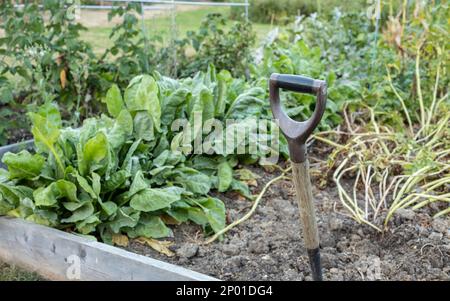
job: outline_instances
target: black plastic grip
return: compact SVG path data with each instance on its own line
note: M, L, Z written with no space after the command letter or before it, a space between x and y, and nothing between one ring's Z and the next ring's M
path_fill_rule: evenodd
M315 80L311 78L303 76L286 74L274 74L271 76L271 80L275 86L275 88L279 88L295 92L312 94L315 95L317 91L317 87L315 84Z

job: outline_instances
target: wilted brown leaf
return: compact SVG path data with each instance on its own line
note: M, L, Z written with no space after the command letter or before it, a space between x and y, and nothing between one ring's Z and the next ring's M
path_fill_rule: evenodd
M126 235L118 234L113 234L112 237L112 241L114 245L117 245L123 247L127 247L129 244L129 240L127 236Z
M169 241L161 241L149 238L141 237L140 237L136 239L136 242L150 246L153 249L160 253L165 255L169 257L171 257L175 255L168 247L172 245L173 245L173 243Z

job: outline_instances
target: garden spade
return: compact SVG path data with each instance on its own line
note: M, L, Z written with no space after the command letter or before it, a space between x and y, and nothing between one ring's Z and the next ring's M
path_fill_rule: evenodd
M295 186L304 238L311 266L313 279L317 281L322 281L322 276L319 247L319 238L314 205L312 197L310 177L309 174L309 164L307 158L306 142L308 138L319 123L323 115L326 106L327 90L326 82L302 76L282 74L272 74L269 85L271 109L276 121L287 140L292 165L293 181ZM312 115L308 120L301 122L296 121L287 116L283 110L280 102L279 89L315 95L317 98L314 111Z

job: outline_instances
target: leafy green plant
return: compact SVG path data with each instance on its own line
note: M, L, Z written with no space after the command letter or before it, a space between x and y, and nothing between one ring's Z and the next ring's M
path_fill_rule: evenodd
M112 47L106 50L101 59L104 63L102 67L104 71L108 74L109 80L124 87L130 79L139 74L148 73L153 72L159 61L156 56L155 41L161 41L161 37L154 35L149 37L142 32L142 28L138 17L142 12L142 8L140 3L135 3L129 2L124 7L120 6L111 10L108 14L109 21L116 16L122 18L122 22L114 26L109 37L114 43Z
M417 210L432 203L435 218L449 213L449 163L450 146L449 139L450 103L448 99L448 88L449 82L448 71L448 44L445 38L449 33L448 21L449 8L447 3L422 6L418 1L412 13L408 13L406 0L401 12L396 17L391 16L383 29L383 40L379 42L376 64L379 68L376 72L368 70L365 82L373 83L361 91L362 101L356 111L346 112L345 137L337 131L328 132L338 143L324 138L319 134L317 139L333 146L334 150L327 164L328 171L335 167L333 179L337 186L341 202L347 213L358 222L364 223L380 231L387 229L390 221L398 209L410 209ZM351 185L347 186L343 183L345 178L351 178Z
M251 23L247 22L234 22L228 30L227 27L227 20L222 14L208 14L197 32L192 31L187 33L187 38L175 42L176 52L176 63L175 70L169 71L169 74L175 74L179 77L185 77L193 75L200 70L205 71L211 63L219 70L228 70L235 76L244 76L248 67L252 62L251 48L255 42L255 34L252 29ZM173 58L173 49L166 48L161 50L162 61L165 62Z
M308 16L314 13L322 13L325 15L329 15L336 6L347 12L361 11L368 4L363 1L352 1L318 0L250 0L249 13L250 20L254 22L260 23L283 24L287 24L293 21L295 17L301 15ZM238 19L243 16L243 12L241 8L235 8L231 10L231 18Z
M38 112L29 114L33 124L32 131L35 139L36 153L32 154L27 151L5 154L3 160L9 171L1 170L0 185L0 213L24 218L38 223L72 230L85 235L98 234L105 242L111 242L111 235L121 233L133 238L141 236L156 238L171 236L171 229L165 224L168 220L178 223L191 221L204 227L207 233L220 231L225 225L225 208L223 202L209 194L214 188L222 192L233 190L251 198L248 187L234 176L233 168L246 156L237 154L232 150L229 154L215 148L209 153L186 152L179 138L182 133L172 128L173 122L180 118L192 121L198 113L204 121L214 117L225 125L225 118L251 117L258 110L262 116L269 115L263 89L257 87L251 88L243 80L233 79L227 71L216 73L212 67L205 73L199 73L195 77L178 81L155 74L155 76L143 75L133 78L123 94L117 85L111 87L104 99L108 109L108 116L86 119L80 128L63 128L60 115L55 105L46 103ZM196 135L206 136L212 133L195 131L192 139L196 139ZM221 133L214 140L224 139ZM226 126L233 129L242 124Z
M29 109L34 110L41 104L54 100L61 104L64 116L72 116L71 121L75 123L96 110L96 103L88 103L96 94L101 89L94 63L96 59L90 45L84 42L79 38L80 32L85 29L80 23L74 22L66 10L64 1L44 0L41 9L38 4L27 2L22 9L16 8L11 1L3 1L0 5L0 16L2 20L0 27L4 32L4 37L0 39L0 51L3 58L0 66L2 98L9 98L10 103L14 101L25 109L25 105L33 105ZM76 110L76 114L68 114Z

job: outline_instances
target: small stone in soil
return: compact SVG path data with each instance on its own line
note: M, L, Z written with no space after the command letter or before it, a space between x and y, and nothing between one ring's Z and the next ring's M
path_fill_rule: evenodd
M334 218L330 218L329 222L329 226L332 231L337 231L342 229L343 227L343 221L340 219L336 218L332 217Z
M187 243L183 245L176 251L176 252L178 256L185 258L190 258L194 257L197 253L199 248L198 245L191 243Z
M414 219L415 215L415 212L413 210L409 209L400 208L395 211L395 215L396 215L403 219L410 220Z
M232 256L238 255L240 252L239 247L235 245L231 244L226 244L228 245L223 245L222 249L224 254Z
M260 240L255 240L257 241L250 241L249 244L249 251L252 253L259 254L266 253L269 251L269 247L268 246L264 241Z
M441 218L437 218L433 220L432 225L432 226L434 230L443 234L446 234L450 232L450 222Z
M325 268L336 268L338 263L338 260L336 256L332 254L322 252L321 257L322 266Z
M325 234L324 232L320 238L320 246L324 248L327 247L329 247L334 248L336 245L336 240L335 236L331 233L330 232L326 232Z
M429 236L428 238L433 241L438 241L442 240L443 236L443 234L441 233L436 232L432 232Z

